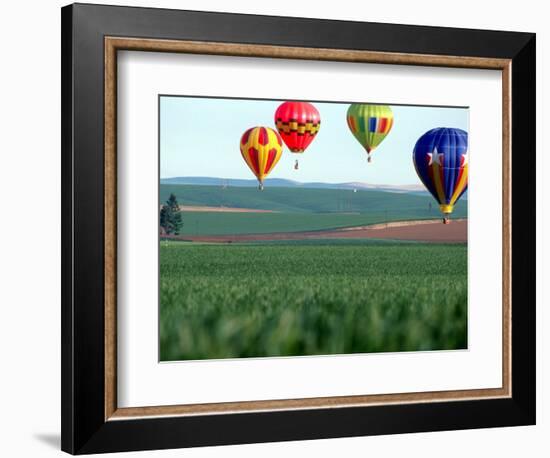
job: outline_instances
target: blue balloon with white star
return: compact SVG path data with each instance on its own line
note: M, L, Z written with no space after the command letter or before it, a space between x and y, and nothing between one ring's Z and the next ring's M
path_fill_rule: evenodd
M432 129L421 136L416 143L413 153L413 161L417 174L424 185L440 205L440 209L446 218L452 213L454 205L467 189L468 183L468 134L463 130L456 128L446 128L441 127Z

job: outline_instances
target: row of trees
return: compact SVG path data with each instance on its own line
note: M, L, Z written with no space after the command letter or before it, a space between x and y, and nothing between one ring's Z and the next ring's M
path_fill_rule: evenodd
M164 205L162 205L160 212L160 227L164 234L171 235L178 235L180 232L183 225L183 221L178 202L176 197L172 192Z

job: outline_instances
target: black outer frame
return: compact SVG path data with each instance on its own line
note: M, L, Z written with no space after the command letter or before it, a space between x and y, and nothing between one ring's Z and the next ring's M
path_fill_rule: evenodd
M62 450L74 454L356 436L536 424L535 263L535 34L281 17L79 4L62 7L62 408ZM376 51L512 59L512 153L512 179L512 397L505 399L443 402L304 410L105 421L104 411L104 58L104 36L190 40Z

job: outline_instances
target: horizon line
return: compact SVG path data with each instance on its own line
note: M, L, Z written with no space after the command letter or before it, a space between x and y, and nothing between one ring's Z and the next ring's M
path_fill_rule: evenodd
M413 186L422 187L422 185L417 183L398 184L382 183L376 183L364 181L339 181L335 182L325 181L302 181L286 178L269 177L264 179L264 181L277 180L281 180L300 184L315 183L330 184L332 185L357 183L366 184L377 186ZM231 180L254 181L258 180L254 178L244 178L224 177L201 175L196 176L194 175L178 175L176 176L170 176L160 177L160 180L174 179L195 178L217 179L222 180Z

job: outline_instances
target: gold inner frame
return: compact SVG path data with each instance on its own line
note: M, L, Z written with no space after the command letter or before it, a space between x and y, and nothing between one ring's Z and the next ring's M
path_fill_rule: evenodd
M125 420L156 416L179 416L252 412L263 411L329 408L411 403L469 400L511 397L511 179L511 60L507 59L373 52L369 51L205 42L111 37L105 37L104 124L104 169L105 263L104 267L105 319L105 384L104 409L106 421ZM117 315L116 311L117 289L116 273L117 221L117 54L119 50L255 57L370 63L468 68L501 70L502 74L502 193L503 207L502 226L503 230L502 265L503 284L502 295L502 375L503 385L499 388L403 393L399 394L361 395L294 399L253 401L117 408Z

